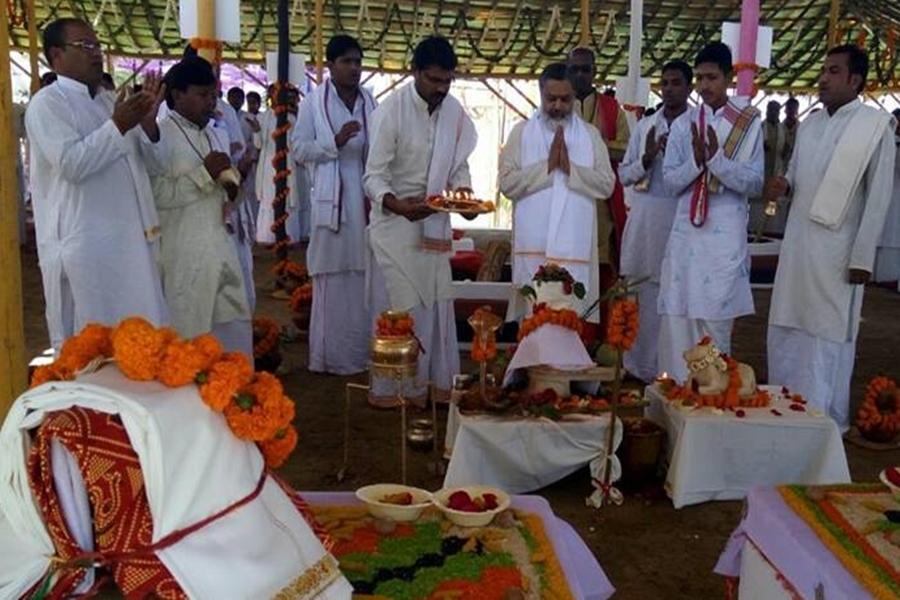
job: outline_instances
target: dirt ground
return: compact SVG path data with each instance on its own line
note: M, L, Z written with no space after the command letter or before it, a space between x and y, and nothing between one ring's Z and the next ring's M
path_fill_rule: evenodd
M592 549L622 599L721 599L724 583L711 571L731 531L740 520L741 502L708 503L676 510L657 486L640 495L628 494L624 506L592 510L583 501L591 489L586 468L537 493L548 499L557 514L571 523ZM303 341L283 345L286 372L282 379L298 406L297 423L300 434L299 447L282 473L298 490L352 490L369 483L399 480L399 415L395 412L369 409L361 395L352 396L350 473L340 484L335 477L341 464L345 385L349 380L366 384L366 377L347 378L315 375L306 370L307 347ZM853 388L853 406L861 400L866 381L880 373L900 379L900 293L871 286L866 293ZM25 248L22 253L26 340L31 357L48 346L43 311L43 298L34 245ZM754 366L759 380L766 380L765 326L770 294L766 291L755 292L757 315L739 320L734 340L734 355ZM853 481L873 481L882 467L900 463L900 451L879 452L846 445ZM291 320L286 303L268 298L270 256L258 251L256 270L260 302L257 312L286 324ZM409 483L430 489L439 489L442 479L434 470L434 459L429 453L410 453Z

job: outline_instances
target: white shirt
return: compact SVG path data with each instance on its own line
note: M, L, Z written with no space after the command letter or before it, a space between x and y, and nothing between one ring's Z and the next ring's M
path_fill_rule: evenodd
M679 197L674 223L665 251L660 277L659 313L708 320L725 320L753 313L754 308L749 279L750 261L747 242L748 198L758 196L762 190L764 175L764 161L762 131L758 119L751 123L744 144L751 144L749 160L743 161L726 158L722 148L733 126L724 117L724 107L715 112L706 105L689 109L690 115L687 119L679 119L671 128L663 164L663 177L666 188ZM706 123L715 129L720 149L707 163L708 169L722 184L718 192L709 194L707 219L701 228L690 223L690 208L694 182L702 171L693 158L691 123L698 121L700 110L706 110Z
M414 277L393 277L391 269L384 270L391 303L396 310L408 309L421 304L430 307L435 301L452 299L453 295L450 264L446 255L421 250L422 224L412 222L383 208L382 202L385 194L392 193L398 198L425 198L429 168L434 148L436 128L440 105L429 115L427 104L416 91L413 82L390 95L373 113L370 148L363 185L373 203L369 230L371 247L380 265L402 264L404 273L416 273ZM446 188L471 187L468 163L464 162L449 176Z
M863 287L848 283L848 269L860 269L872 273L876 249L890 204L896 153L893 126L886 129L852 198L846 217L838 230L831 230L812 221L809 217L813 200L843 133L856 112L874 110L855 100L838 109L832 116L825 109L809 116L800 126L787 176L791 186L791 207L779 260L769 319L770 324L804 330L814 336L837 342L854 340L858 329Z
M242 156L245 150L245 143L242 128L236 112L232 106L222 98L218 98L216 108L216 116L213 127L224 129L226 135L225 137L229 142L227 153L231 156L233 164L237 164L237 162Z
M332 86L328 98L328 109L333 130L336 134L347 122L356 121L364 128L340 149L336 147L333 136L326 139L316 138L315 103L321 102L319 89L304 100L300 106L296 127L291 130L292 140L290 144L295 162L313 165L338 160L341 183L342 208L346 221L340 224L340 230L336 232L326 227L316 227L314 218L310 233L310 241L307 251L307 265L312 275L350 271L365 271L366 259L368 248L366 234L367 219L365 194L362 183L366 151L370 137L364 127L367 122L362 92L358 93L352 112L339 96L330 81L324 85Z
M661 149L648 171L644 169L642 158L645 150L645 140L651 127L655 127L657 142L670 133L670 126L661 110L650 117L640 120L631 136L627 150L618 172L623 186L632 187L629 191L631 204L623 236L620 263L620 273L632 279L650 277L654 283L658 283L665 249L678 204L678 196L666 189L663 179L663 162L665 154ZM687 110L672 121L673 125L679 121L691 119ZM636 183L647 180L648 187L643 191L633 188Z
M166 324L168 317L154 256L154 244L147 240L156 236L157 221L149 180L141 156L154 152L154 147L138 125L123 136L111 119L113 107L108 96L100 93L91 98L87 85L60 75L57 81L34 96L28 107L25 118L31 153L30 168L38 252L43 278L48 324L52 343L56 346L90 321L112 325L129 316L140 315L159 325ZM63 305L74 301L74 307Z
M225 190L211 178L203 163L203 158L213 150L225 152L227 142L211 123L202 129L172 110L159 125L162 145L157 162L150 167L154 194L162 226L161 261L165 296L171 311L173 324L182 337L191 337L211 331L216 324L251 319L241 269L235 249L223 222L223 209L228 196Z

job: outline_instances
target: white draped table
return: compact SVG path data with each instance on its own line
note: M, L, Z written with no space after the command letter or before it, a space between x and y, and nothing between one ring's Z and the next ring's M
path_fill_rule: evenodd
M688 409L666 400L655 384L645 388L645 398L650 402L646 415L666 428L668 468L665 487L676 508L712 500L730 500L743 499L751 488L762 485L799 484L837 484L850 482L848 464L839 429L834 421L822 414L792 411L777 387L765 387L773 396L772 407L744 409L745 417L738 417L734 412L703 408ZM780 416L773 413L772 408L780 412Z
M610 421L609 415L597 416L579 415L576 420L555 421L545 418L518 418L487 415L461 415L456 404L450 403L444 452L451 458L444 482L445 487L477 484L492 485L514 494L534 491L553 483L586 465L591 465L592 475L597 479L602 473ZM615 448L622 442L622 422L617 420ZM621 470L618 460L614 457L612 471L613 481L618 478Z

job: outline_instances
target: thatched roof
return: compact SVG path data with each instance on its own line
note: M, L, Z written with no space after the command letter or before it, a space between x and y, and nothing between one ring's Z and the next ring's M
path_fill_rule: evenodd
M461 59L461 71L469 76L532 77L545 63L560 59L579 41L579 0L560 1L494 0L373 0L369 1L325 0L323 15L323 39L341 30L358 36L366 51L365 66L394 72L406 70L411 49L419 38L436 31L452 40ZM184 42L179 38L177 0L36 0L39 28L53 18L73 15L95 23L97 32L112 54L127 56L161 57L179 55ZM814 86L826 45L830 0L762 0L762 23L775 28L774 66L759 75L760 88L803 90ZM718 38L722 20L739 21L741 0L645 0L643 74L656 74L663 63L674 58L691 57L704 42ZM894 0L842 0L840 31L844 40L865 44L873 60L872 76L881 88L900 89L900 55L894 41L900 31L900 5ZM629 0L591 0L591 44L599 56L600 75L608 82L626 73ZM275 0L241 1L243 44L225 49L226 60L260 61L263 50L276 47ZM292 0L291 38L294 50L314 57L314 0ZM11 28L13 47L27 48L27 29L20 24ZM13 0L18 12L25 0Z

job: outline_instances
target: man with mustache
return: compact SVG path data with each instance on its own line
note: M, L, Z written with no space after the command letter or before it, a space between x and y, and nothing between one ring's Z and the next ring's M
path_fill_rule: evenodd
M659 325L658 304L660 272L665 247L675 216L679 198L665 187L663 179L663 161L670 131L680 121L689 119L687 100L692 89L693 71L684 61L673 61L663 66L660 85L664 108L638 122L619 172L623 185L631 187L631 205L623 238L621 262L621 274L630 280L647 279L637 288L640 323L634 347L624 355L623 362L628 372L645 381L651 381L658 375L657 350Z
M227 133L213 124L217 101L216 77L209 63L200 57L187 57L172 67L166 74L168 114L159 122L162 138L160 150L149 168L162 229L161 262L164 290L174 326L180 335L187 338L211 331L227 350L242 352L252 359L252 335L251 318L241 267L235 247L226 228L225 215L228 205L236 200L239 192L237 183L223 175L232 168Z
M576 281L583 283L588 293L579 302L581 310L590 307L599 297L599 261L597 247L597 205L610 195L615 181L606 147L596 129L573 114L574 90L568 78L565 64L555 63L545 68L540 77L541 107L530 119L515 125L500 156L499 183L501 192L514 202L513 282L516 288L529 284L539 268L546 263L554 263L567 269ZM525 306L516 292L513 313L516 318L524 316ZM593 321L599 320L595 311Z
M63 341L93 321L113 326L126 317L140 315L160 326L169 321L154 254L160 233L148 177L143 160L154 151L159 134L154 117L164 94L157 77L149 76L141 92L119 100L100 92L103 69L103 53L94 30L82 20L65 18L51 22L43 31L44 54L58 78L33 97L26 111L25 123L30 146L30 172L38 253L43 280L48 328L52 345L58 349Z
M369 228L370 244L374 261L370 273L373 317L386 309L409 311L415 320L415 331L425 351L420 353L417 379L404 384L404 396L414 403L425 404L428 381L433 382L438 397L449 398L453 376L460 371L449 257L452 247L449 214L432 211L425 199L446 190L471 189L468 159L477 142L475 127L461 103L448 93L458 64L453 48L445 38L433 35L419 43L413 54L412 66L414 81L394 92L372 113L370 148L363 181L366 193L373 203ZM370 402L377 405L394 404L396 395L394 380L373 377Z
M767 198L790 197L791 207L776 275L769 316L768 359L769 379L803 395L812 405L829 414L845 432L849 427L849 397L864 288L871 278L877 246L891 201L896 149L893 118L888 113L863 105L858 98L865 88L869 59L863 50L852 44L829 49L819 80L819 98L825 109L809 116L799 127L794 153L787 174L772 181L766 191Z
M747 242L748 198L760 195L763 186L764 166L762 130L758 113L744 98L729 98L727 91L734 77L730 49L718 41L704 47L696 57L694 71L703 105L690 109L689 118L676 123L670 131L663 166L663 177L666 187L679 195L678 205L661 267L658 309L661 316L659 336L659 368L681 382L688 373L682 353L709 335L722 352L730 353L734 318L754 313L749 277L750 268Z

